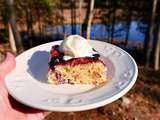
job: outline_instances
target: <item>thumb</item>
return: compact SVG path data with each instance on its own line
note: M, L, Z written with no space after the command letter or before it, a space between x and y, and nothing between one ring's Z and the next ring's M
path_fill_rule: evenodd
M5 60L1 63L0 64L0 78L4 78L15 66L16 64L14 55L8 52L7 52Z

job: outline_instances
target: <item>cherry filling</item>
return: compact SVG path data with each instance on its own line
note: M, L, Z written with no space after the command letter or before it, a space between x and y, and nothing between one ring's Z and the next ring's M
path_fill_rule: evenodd
M95 62L100 62L104 63L100 60L99 59L100 55L98 54L97 53L92 55L92 57L85 57L73 58L69 60L65 60L63 59L64 57L64 53L61 52L59 48L59 45L54 45L56 46L52 46L52 48L50 52L51 58L49 64L51 70L55 70L55 65L67 65L65 64L72 66L74 66L80 64L85 64ZM56 75L57 79L60 79L60 76L58 75Z
M55 63L61 61L63 61L63 57L64 55L61 51L60 53L59 45L54 45L56 46L52 46L52 48L50 52L51 58L49 63L50 69L54 70Z

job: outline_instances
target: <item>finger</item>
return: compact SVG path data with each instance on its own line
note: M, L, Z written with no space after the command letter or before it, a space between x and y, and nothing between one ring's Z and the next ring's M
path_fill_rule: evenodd
M23 113L27 115L27 120L43 120L45 116L46 116L48 112L46 112L42 110L32 108L20 103L14 99L14 98L9 95L8 94L9 103L10 101L11 108L15 110Z
M11 107L17 111L24 112L22 113L29 114L34 114L43 113L45 115L48 113L43 110L38 109L34 108L32 108L21 103L20 103L16 100L10 95L8 93L8 99Z
M16 64L14 55L8 52L7 52L5 60L1 63L0 64L0 77L3 78L14 68Z

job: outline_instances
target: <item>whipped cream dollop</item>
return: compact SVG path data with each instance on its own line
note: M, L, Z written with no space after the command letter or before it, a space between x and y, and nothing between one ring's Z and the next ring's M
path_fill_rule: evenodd
M89 43L89 41L88 41L84 38L78 35L71 35L64 40L63 41L60 46L60 50L65 53L64 59L69 59L79 57L83 57L90 56L90 57L97 52L93 51L93 49Z

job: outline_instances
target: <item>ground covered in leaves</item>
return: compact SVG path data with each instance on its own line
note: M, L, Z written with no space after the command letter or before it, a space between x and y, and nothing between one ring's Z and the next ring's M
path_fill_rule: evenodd
M139 73L138 78L133 88L124 96L118 100L114 102L103 107L91 110L80 112L69 112L71 113L54 112L50 113L45 119L46 120L160 120L160 71L147 70L142 67L139 67Z

